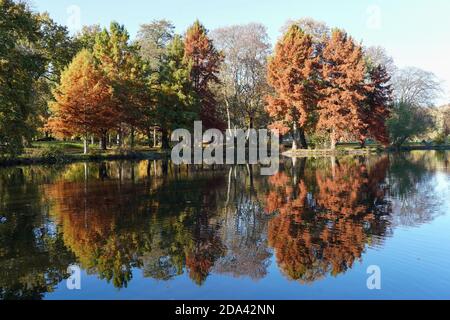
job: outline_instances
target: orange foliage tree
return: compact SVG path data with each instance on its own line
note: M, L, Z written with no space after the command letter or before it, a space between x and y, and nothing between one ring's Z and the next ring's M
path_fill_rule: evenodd
M314 175L309 169L303 173L298 184L283 172L270 178L271 191L268 193L266 211L270 213L278 213L269 223L268 237L269 243L275 250L278 265L289 278L304 283L313 282L330 274L336 276L351 268L355 261L361 259L367 245L374 241L374 237L386 234L387 224L381 217L390 213L391 208L385 198L387 193L384 184L389 163L387 158L382 158L370 167L364 164L349 162L338 163L336 168L317 169Z
M60 85L54 90L55 101L51 106L53 114L48 121L48 126L51 131L62 136L66 136L81 135L84 140L84 152L87 153L87 138L89 134L97 134L103 128L108 128L113 125L112 120L114 115L114 111L111 107L111 95L112 91L107 78L104 77L103 73L96 68L92 54L86 50L82 50L62 74Z
M298 138L300 138L301 147L306 149L308 147L305 135L305 130L312 117L312 113L317 103L317 58L315 55L314 45L311 36L305 33L297 26L293 24L276 46L275 54L268 63L268 81L274 90L274 95L268 97L267 111L272 120L271 128L279 130L281 134L285 134L289 132L293 133L293 149L297 149L298 142Z
M321 96L318 106L318 111L319 117L317 125L317 129L329 132L331 145L331 149L335 149L337 140L346 132L355 135L359 135L367 130L367 122L364 121L363 116L364 111L362 107L367 95L367 90L370 90L365 81L366 67L364 62L362 48L354 42L354 40L341 30L335 29L324 50L322 57L322 84L320 92Z
M201 105L200 117L203 122L203 125L206 129L211 128L224 129L225 126L223 121L221 121L220 116L217 110L217 101L209 85L219 82L218 76L223 58L213 45L213 41L208 37L206 28L197 20L187 31L185 39L185 58L191 67L191 78L192 84Z

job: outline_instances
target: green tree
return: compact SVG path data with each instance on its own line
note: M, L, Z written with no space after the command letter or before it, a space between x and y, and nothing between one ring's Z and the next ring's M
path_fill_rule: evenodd
M162 134L162 147L165 149L169 148L169 136L172 130L184 127L190 127L198 115L196 95L190 81L190 67L185 63L184 56L184 44L182 38L177 34L167 47L167 53L161 68L160 79L157 80L158 86L154 87L157 98L156 118L161 128Z
M398 149L406 142L410 139L424 133L433 125L433 121L426 108L414 106L406 102L398 102L394 104L391 112L391 116L387 121L388 128L392 145Z
M32 112L33 86L36 80L45 72L45 62L42 56L33 48L38 39L39 26L32 13L24 3L16 3L10 0L0 0L0 7L0 121L0 154L18 155L23 149L23 140L31 140L32 130L29 119Z
M166 51L167 46L174 37L174 25L170 21L164 20L155 20L148 24L141 25L138 35L137 43L140 47L139 51L142 59L148 63L151 70L156 72L160 70Z
M80 32L78 32L75 38L78 43L80 47L90 50L93 50L94 47L96 42L97 35L99 35L102 31L101 27L98 25L92 25L88 26L83 26Z
M124 26L112 21L109 30L105 29L97 35L93 51L94 56L98 64L113 86L112 105L114 111L111 115L118 134L118 145L121 146L123 142L123 137L126 132L130 132L132 144L134 140L134 133L136 128L139 124L142 115L141 108L145 108L145 98L141 95L145 91L144 84L145 66L139 58L137 46L130 44L129 35ZM101 134L102 148L106 149L106 137L108 129L104 128Z
M61 74L70 63L81 47L80 43L75 39L69 35L67 27L60 25L53 21L47 13L43 13L34 15L39 25L39 36L35 45L43 59L45 66L43 73L33 85L32 111L29 122L30 125L34 130L35 135L42 129L50 114L49 106L54 100L52 92L59 82ZM44 132L47 137L48 132Z

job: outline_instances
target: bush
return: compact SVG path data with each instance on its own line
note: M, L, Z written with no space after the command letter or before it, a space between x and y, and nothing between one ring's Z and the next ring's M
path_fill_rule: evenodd
M444 133L440 133L434 140L433 142L438 145L442 145L446 144L447 140L447 136Z
M315 149L324 149L329 148L330 144L329 143L329 137L327 134L315 133L316 134L311 134L309 138L309 144L310 148Z
M60 146L54 145L49 145L51 146L46 146L40 150L37 154L38 157L47 162L52 163L59 163L64 162L66 161L66 157L64 151Z

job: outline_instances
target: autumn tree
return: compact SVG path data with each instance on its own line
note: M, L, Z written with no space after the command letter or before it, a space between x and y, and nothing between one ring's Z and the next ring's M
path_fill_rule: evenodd
M97 134L105 128L111 128L114 124L114 114L115 110L111 108L111 87L107 79L99 69L95 66L95 62L91 53L85 49L80 51L62 75L60 85L54 90L55 102L51 105L52 115L49 120L48 125L52 132L65 136L81 135L84 140L84 153L88 153L87 144L88 134Z
M53 21L47 13L43 13L34 15L39 27L38 32L38 40L34 45L34 49L42 58L44 62L44 68L43 72L35 82L33 87L32 112L29 122L32 126L34 130L34 136L38 136L42 130L50 115L50 110L49 105L54 99L52 93L53 89L57 86L60 80L61 74L81 48L80 43L70 35L67 27L60 25ZM48 138L48 132L43 131L44 135Z
M386 188L384 184L389 163L387 158L382 158L372 166L345 160L331 167L309 168L300 170L300 182L296 183L293 178L282 172L270 178L270 192L267 197L266 213L276 212L276 216L269 222L268 237L269 245L273 247L279 268L290 278L305 283L310 283L330 275L336 276L349 270L357 260L361 259L367 245L373 241L373 236L385 235L388 223L380 217L388 215L391 209L386 198Z
M301 147L306 149L308 147L305 135L307 129L311 122L312 116L317 103L317 70L316 66L317 60L314 54L313 42L311 36L305 33L298 27L293 25L279 42L276 47L274 56L270 59L268 67L268 81L274 90L274 94L268 97L267 111L272 120L272 128L277 129L283 134L292 133L293 137L293 149L297 149L299 142Z
M211 128L224 129L224 124L219 115L216 98L211 89L211 85L219 82L218 76L223 58L214 46L213 41L209 38L207 29L197 20L186 32L185 41L185 60L191 67L190 79L193 83L193 87L199 99L199 103L201 107L200 116L205 129Z
M367 130L367 125L362 118L362 108L363 103L366 98L366 92L365 75L366 67L364 62L362 48L354 42L355 41L343 31L337 29L332 32L332 35L323 52L322 71L322 83L320 93L320 100L318 104L318 114L319 116L317 126L319 130L327 131L330 135L331 149L335 149L337 140L346 132L349 132L356 136Z

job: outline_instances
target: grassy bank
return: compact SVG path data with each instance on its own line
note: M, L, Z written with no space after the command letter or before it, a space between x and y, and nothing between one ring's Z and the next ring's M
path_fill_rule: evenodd
M83 154L83 144L75 142L63 142L53 141L51 142L36 142L30 147L26 148L22 155L15 158L4 158L0 157L0 167L18 165L45 164L65 163L89 161L137 160L156 160L166 158L170 156L169 152L165 152L155 148L154 149L144 146L137 146L131 150L115 148L111 148L105 151L99 149L97 145L91 145L88 154ZM345 144L339 144L335 150L325 149L299 149L295 151L289 150L288 146L282 146L281 152L284 156L293 157L315 157L328 156L351 155L364 155L388 152L423 150L450 150L450 145L426 145L414 143L404 145L399 150L390 147L388 148L378 144L370 144L362 149L358 143L349 143Z
M379 144L368 144L365 148L361 148L359 144L355 143L347 143L345 144L339 144L335 150L327 149L299 149L294 151L288 150L282 153L285 156L297 156L301 157L308 156L314 157L319 156L327 156L350 155L359 155L376 154L386 152L390 152L424 150L450 150L450 145L427 145L415 143L406 144L398 149L393 147L385 147Z
M88 154L83 154L83 144L75 142L65 142L53 141L51 142L35 142L32 146L28 147L22 155L14 158L0 158L0 166L26 165L37 164L46 164L65 163L89 161L124 160L142 160L146 159L155 160L167 157L167 153L160 150L142 146L138 146L132 150L113 148L104 151L99 149L97 145L91 145Z

